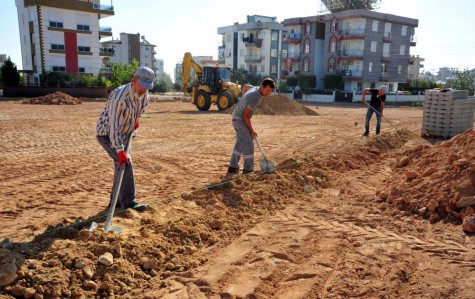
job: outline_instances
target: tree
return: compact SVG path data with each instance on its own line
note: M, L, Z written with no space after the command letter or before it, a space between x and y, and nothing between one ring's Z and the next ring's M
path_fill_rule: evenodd
M9 56L0 70L0 76L2 80L3 85L10 86L18 86L20 82L20 76L16 66L11 60Z
M341 90L344 88L344 84L343 77L340 75L325 75L323 79L324 83L324 88L327 89L332 90L330 89L337 90Z
M467 70L462 71L458 71L456 72L457 78L454 83L454 88L460 90L467 90L469 91L469 95L474 95L474 84L475 74L466 69Z
M289 76L291 77L288 77L286 81L286 85L292 88L293 90L298 84L298 77L293 76Z
M154 89L153 87L152 92L158 92L162 93L170 91L172 89L173 85L170 75L169 75L165 73L157 80L155 80L154 85Z
M136 70L139 66L139 62L135 59L129 64L125 65L113 63L109 63L108 66L112 67L112 73L111 78L110 80L112 84L111 88L115 88L124 84L129 83Z

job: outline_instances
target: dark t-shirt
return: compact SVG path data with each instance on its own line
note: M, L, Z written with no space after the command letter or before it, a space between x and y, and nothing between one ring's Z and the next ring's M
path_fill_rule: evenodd
M386 96L385 94L381 96L378 95L379 91L379 89L369 89L369 92L371 92L371 98L370 105L373 107L379 107L381 106L381 102L385 102L386 98Z

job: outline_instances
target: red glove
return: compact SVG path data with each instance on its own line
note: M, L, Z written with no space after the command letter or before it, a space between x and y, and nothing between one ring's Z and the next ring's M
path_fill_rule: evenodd
M139 125L139 120L137 120L135 126L135 130L137 130L139 128L140 124Z
M125 151L121 150L123 151L118 152L118 163L120 167L124 162L126 165L130 165L128 164L130 163L126 154Z

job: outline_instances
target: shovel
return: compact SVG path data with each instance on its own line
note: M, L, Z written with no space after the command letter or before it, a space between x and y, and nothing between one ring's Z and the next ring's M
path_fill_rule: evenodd
M261 153L263 157L263 159L260 159L259 162L260 167L262 172L267 173L265 174L270 174L274 173L275 168L274 167L274 162L270 160L268 160L261 146L259 141L256 136L255 140Z
M118 226L112 226L112 219L114 214L115 208L117 201L124 174L126 165L124 162L120 167L119 174L113 192L113 198L106 221L104 228L106 232L112 231L119 235L122 234L122 227ZM128 155L131 144L134 133L131 133L125 150ZM93 221L89 230L91 231L97 228L97 223Z

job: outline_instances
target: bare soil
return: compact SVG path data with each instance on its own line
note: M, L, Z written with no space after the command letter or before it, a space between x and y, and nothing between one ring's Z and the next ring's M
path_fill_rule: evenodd
M95 140L95 124L105 102L85 101L80 105L24 105L14 101L0 101L0 135L2 139L0 185L0 298L414 298L475 298L475 240L472 234L475 176L475 133L471 130L448 141L421 139L422 107L386 107L381 135L374 136L375 119L371 124L371 138L361 137L366 107L358 103L308 106L319 115L255 115L253 125L267 154L278 166L275 174L240 175L228 183L220 182L226 171L234 140L230 116L213 106L209 112L200 112L189 103L177 100L152 102L142 117L138 135L132 144L138 201L151 205L147 212L118 211L113 223L125 229L121 236L103 231L113 172L113 163ZM88 230L92 221L99 222L99 229ZM256 171L260 156L256 150Z

